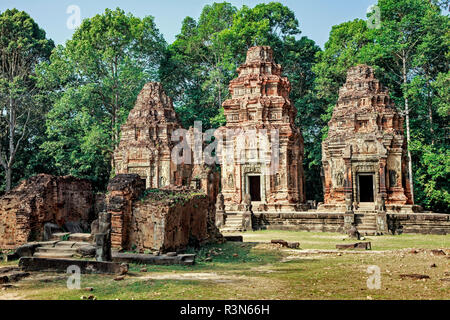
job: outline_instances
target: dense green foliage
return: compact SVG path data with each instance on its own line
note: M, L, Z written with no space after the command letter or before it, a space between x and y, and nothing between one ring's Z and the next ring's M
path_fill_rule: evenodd
M104 14L85 19L65 46L58 46L52 54L50 63L41 66L40 75L48 90L53 96L53 107L47 116L46 127L46 140L42 145L42 151L52 158L55 174L68 174L91 179L102 189L108 180L113 166L112 153L119 140L119 130L134 104L137 95L146 82L156 79L162 54L166 47L165 42L154 24L153 17L137 18L118 9L114 11L107 9Z
M0 190L4 189L9 190L14 179L14 182L23 174L23 170L33 163L36 157L28 151L36 147L36 139L32 139L33 135L38 136L42 133L40 123L44 120L48 105L44 103L45 99L37 83L35 69L38 64L48 59L54 45L52 41L47 39L45 34L27 13L13 9L0 13L0 169L5 182L0 185ZM22 169L17 173L18 168Z
M13 139L17 145L22 133L27 131L11 164L13 185L21 179L40 172L47 172L60 175L70 174L91 179L99 189L103 189L113 170L112 153L120 138L120 128L144 83L153 80L161 81L174 102L184 128L190 127L196 121L202 121L203 129L216 128L225 123L221 104L229 97L228 82L236 76L236 68L244 61L247 48L256 45L269 45L273 48L276 61L281 64L292 85L291 99L298 111L296 122L302 129L305 142L305 169L308 199L322 200L321 169L321 142L327 133L327 125L337 99L339 87L344 84L347 68L363 62L374 67L378 78L388 87L400 112L407 117L406 128L411 159L416 203L437 211L450 211L450 161L448 134L448 122L450 113L449 70L448 66L450 37L449 17L441 13L446 1L412 0L378 0L381 17L381 28L370 29L365 20L356 19L332 27L329 39L322 51L311 39L301 36L300 24L292 10L277 2L259 4L252 8L245 6L238 8L226 2L206 5L197 20L186 16L174 43L167 44L156 27L153 17L137 18L117 8L85 20L66 43L55 48L52 43L26 13L10 9L0 15L1 70L0 79L0 98L2 109L6 111L8 96L18 96L16 106L20 113L30 110L31 120L24 129L24 116L17 123ZM7 51L23 47L14 45L25 39L32 50L19 50L25 60L23 78L8 78L4 63L9 57ZM0 118L1 157L8 159L9 137L6 119L2 110ZM22 37L4 26L18 27L24 25ZM2 180L7 170L0 170ZM5 182L0 185L0 191L6 188Z

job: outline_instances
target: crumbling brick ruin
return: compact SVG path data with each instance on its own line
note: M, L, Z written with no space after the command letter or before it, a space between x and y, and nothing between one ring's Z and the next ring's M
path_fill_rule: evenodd
M90 182L69 176L57 177L45 174L40 174L22 182L15 188L0 198L0 248L5 249L13 248L33 240L43 240L44 224L51 223L70 229L74 225L82 225L87 231L90 222L94 219L94 198Z
M114 154L114 161L117 174L135 173L145 180L145 187L150 188L161 188L170 185L189 185L190 181L191 166L187 164L175 164L172 160L171 154L176 142L171 141L174 131L181 128L178 118L173 106L171 98L167 96L160 83L148 82L139 94L134 108L130 111L127 122L122 126L120 143Z
M290 84L287 78L282 76L282 67L274 62L272 49L268 45L249 48L246 60L237 70L240 76L230 82L229 89L232 97L223 103L227 124L220 129L220 135L223 140L223 148L220 153L222 174L222 192L224 199L226 211L244 211L243 201L246 194L250 194L253 207L253 211L274 211L299 210L305 202L304 178L302 162L303 158L303 139L300 129L295 126L294 122L297 111L289 99ZM227 136L227 130L241 130ZM277 149L277 139L280 143Z
M348 70L347 81L339 92L339 98L331 119L329 126L328 136L323 143L324 197L324 204L320 209L336 209L341 211L362 209L367 211L385 207L389 210L415 211L419 208L412 206L408 173L407 168L406 143L403 131L403 118L397 111L387 89L376 79L372 68L366 65L359 65Z

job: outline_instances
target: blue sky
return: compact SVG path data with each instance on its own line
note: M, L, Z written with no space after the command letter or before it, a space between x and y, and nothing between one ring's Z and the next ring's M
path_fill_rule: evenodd
M39 25L46 31L48 36L58 44L62 44L71 37L73 31L67 28L66 23L70 15L65 12L70 5L77 5L81 11L81 19L91 17L104 11L105 8L114 8L118 7L139 17L150 15L154 16L157 26L167 42L171 43L180 30L182 21L187 15L197 19L204 5L223 1L192 0L57 0L0 0L0 12L13 7L28 12ZM378 0L281 0L280 2L286 5L295 12L296 16L299 21L302 34L312 39L322 47L327 40L332 26L340 23L358 18L365 18L367 9L370 5L375 4ZM259 3L270 2L262 0L230 0L226 1L240 8L243 4L252 7Z

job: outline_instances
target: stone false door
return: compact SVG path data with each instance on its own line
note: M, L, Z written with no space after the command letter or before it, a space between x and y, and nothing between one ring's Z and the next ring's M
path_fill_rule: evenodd
M248 164L243 166L242 170L243 174L241 178L243 187L242 190L242 199L244 199L245 194L250 194L252 202L261 203L266 203L266 175L262 172L260 164Z

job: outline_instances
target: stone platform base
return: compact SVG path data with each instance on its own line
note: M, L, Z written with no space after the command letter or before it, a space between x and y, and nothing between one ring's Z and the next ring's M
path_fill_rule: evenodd
M156 256L149 254L139 254L121 253L113 252L112 257L113 262L135 263L139 264L160 265L176 265L174 264L183 265L195 265L195 254L178 254L170 256L168 255L162 255Z
M289 203L271 204L256 202L252 202L252 210L254 213L265 212L281 212L285 213L294 212L303 212L311 208L309 204L303 203ZM245 207L243 204L237 205L238 204L230 205L226 204L225 207L225 212L242 213L245 211Z
M391 233L398 234L403 233L407 233L432 234L440 234L445 235L450 234L450 214L423 213L415 214L388 214L387 219Z
M375 213L361 213L357 212L353 217L354 223L362 235L391 234L409 233L428 234L450 234L450 214L426 213L418 213L404 214L390 213L379 215ZM344 226L346 214L343 212L320 212L313 210L303 212L280 213L274 212L254 213L255 217L254 229L308 231L313 232L337 232L341 233L345 232ZM385 232L380 232L379 224L379 217L385 217Z
M52 259L46 258L24 257L19 260L19 267L24 271L58 272L67 273L67 269L72 266L76 266L79 267L82 274L116 274L121 272L121 264L114 262L102 262L85 260L67 259Z

